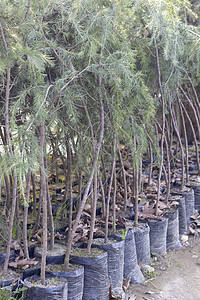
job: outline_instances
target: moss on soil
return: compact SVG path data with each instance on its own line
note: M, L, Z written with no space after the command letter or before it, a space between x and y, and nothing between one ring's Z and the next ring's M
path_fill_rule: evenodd
M62 255L66 253L67 246L62 244L56 243L55 242L54 249L50 250L49 248L50 246L48 245L47 255L50 256L55 256ZM42 248L41 246L37 246L35 249L35 253L39 253L37 254L42 255Z
M40 277L36 276L33 276L26 279L25 285L29 286L27 287L36 286L34 287L49 288L56 287L64 285L67 281L67 279L62 277L47 277L45 280L45 285L43 285L42 286Z
M71 252L72 257L73 256L86 257L95 257L104 253L106 251L97 248L93 248L92 247L91 252L88 256L87 249L77 248L73 248Z
M66 272L64 264L59 264L61 265L47 265L46 267L46 271L56 272L60 273L58 272L62 273L60 272ZM83 267L79 265L77 265L69 264L69 268L68 268L67 272L70 272L75 271Z
M93 239L93 244L96 245L103 245L116 243L119 241L112 239L108 239L106 243L105 244L105 239L103 238L96 238L98 239Z

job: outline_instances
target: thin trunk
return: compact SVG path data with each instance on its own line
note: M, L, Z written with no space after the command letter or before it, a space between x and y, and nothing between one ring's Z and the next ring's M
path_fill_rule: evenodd
M165 134L169 150L169 159L170 161L173 156L171 146L171 141L170 130L167 118L165 118L165 122L166 122L165 124L166 134Z
M195 147L196 151L196 157L197 163L198 173L200 173L200 163L199 159L198 144L197 142L195 130L191 119L189 115L182 102L180 100L180 103L188 120L190 124L191 129L193 134Z
M64 195L63 197L62 208L61 220L63 223L65 219L65 215L66 209L65 211L67 201L68 191L68 181L66 180ZM67 176L68 178L68 175Z
M178 97L180 109L182 121L183 129L184 138L185 148L185 160L186 176L186 182L189 182L189 161L188 144L187 134L185 120L183 112L183 109L180 103L180 99Z
M167 192L165 200L166 204L168 201L170 196L170 192L171 186L170 188L171 182L171 169L170 156L172 151L170 141L170 136L169 127L167 119L165 119L166 123L166 131L167 135L165 135L166 147L167 164L168 166L168 181Z
M65 264L65 270L67 270L69 266L69 260L72 244L73 239L79 222L81 215L88 197L88 193L91 185L96 167L99 157L100 151L102 144L104 132L104 110L102 98L102 94L101 90L102 80L100 76L99 77L99 91L100 109L101 113L100 114L100 126L101 126L99 138L96 149L96 154L93 162L88 181L86 185L81 204L77 212L76 218L75 218L73 226L68 238L68 242L66 252L64 266Z
M104 195L107 195L107 187L108 177L106 169L104 159L102 155L101 158L102 166L104 178L104 185L102 182L104 190Z
M115 168L113 176L113 232L116 233L116 200L117 184L116 169L117 168Z
M192 88L195 98L196 105L198 106L200 112L200 102L198 96L198 95L195 88L193 83L188 73L185 71L188 78L192 87Z
M80 220L80 218L86 202L88 198L88 195L89 191L93 178L96 167L97 162L101 146L102 142L103 141L101 140L99 145L98 148L99 149L97 153L94 161L92 165L92 169L91 169L90 173L85 189L80 207L78 209L76 217L73 224L72 231L69 233L67 247L65 256L65 260L64 264L65 266L65 270L68 270L69 266L69 258L71 250L72 243L77 227ZM102 133L102 138L103 140L103 131Z
M43 121L40 126L40 157L41 177L41 188L43 192L42 193L42 198L43 216L42 220L43 228L43 244L42 251L41 270L41 284L44 285L45 285L45 268L46 264L47 246L47 201L46 182L45 168L44 159L44 145L45 129L45 125Z
M39 228L41 216L41 212L43 197L43 191L41 177L42 179L42 171L40 167L40 190L39 203L37 215L37 219L36 224L34 229L37 230Z
M36 200L37 202L36 197L36 190L35 177L33 173L31 173L31 177L33 192L33 214L35 217L36 213Z
M97 169L94 174L94 184L92 196L91 201L91 211L90 230L90 234L87 249L87 253L90 254L91 250L91 245L92 245L94 229L96 216L96 210L97 200L98 194L97 196L98 191L97 190L98 180ZM96 152L95 145L95 140L92 122L91 121L90 116L88 112L87 107L83 99L82 101L86 115L88 120L91 136L91 140L93 152L94 157L95 155L95 150ZM98 170L98 167L97 168Z
M42 196L41 192L40 195L38 209L37 217L36 224L34 227L34 230L37 230L38 229L40 224L41 215L42 201L41 203L42 199L41 196ZM41 175L40 176L41 178Z
M5 184L6 190L6 196L5 209L5 213L8 218L10 205L11 201L10 188L10 186L9 179L7 175L4 175Z
M78 178L79 186L79 195L78 199L77 208L78 209L81 203L82 197L82 188L83 184L82 177L82 170L80 170L79 173L79 180Z
M174 113L173 113L171 104L169 101L169 106L171 118L173 123L173 126L177 136L180 146L181 150L182 164L182 172L181 187L180 187L182 191L184 184L184 169L185 171L184 164L184 155L185 157L183 147L181 142L181 138L178 130L176 125Z
M115 170L116 159L115 158L115 150L114 152L114 156L112 166L110 178L110 182L109 184L107 200L106 207L106 214L105 231L105 243L107 243L108 239L108 228L109 212L109 207L111 195L111 191L112 187L113 178ZM117 146L114 146L114 150L115 148Z
M10 204L11 203L10 192L10 187L9 178L5 173L4 178L6 189L6 199L4 208L5 216L8 217ZM6 141L5 136L2 131L1 126L0 127L0 134L2 141L3 145L6 146Z
M97 171L96 169L94 176L94 183L93 194L93 198L91 212L90 230L90 233L87 248L87 253L90 254L91 250L91 246L92 244L94 231L96 216L96 210L98 194L98 182Z
M134 226L137 226L138 224L138 191L139 193L138 184L138 174L139 176L138 172L139 174L138 168L139 167L135 166L134 171L134 194L135 204L134 202L135 206L135 210L134 221Z
M5 108L5 136L6 144L8 145L10 154L14 153L13 152L12 149L10 136L9 123L9 104L10 88L10 82L11 78L10 69L9 67L7 71L7 76L6 91Z
M58 170L59 170L58 166L57 153L56 154L56 161L55 162L56 166L55 164L56 172L56 184L60 183L59 182L59 174Z
M165 138L166 148L166 159L168 174L167 189L165 200L166 205L167 204L170 196L170 191L171 187L170 189L171 179L171 172L170 161L169 152L169 148L166 136Z
M119 145L118 148L118 150L121 167L122 173L123 184L124 190L124 211L126 211L127 205L127 188L126 175L123 162L122 156Z
M17 193L17 179L16 172L14 169L13 174L13 187L12 200L12 204L10 217L9 224L8 234L7 245L6 255L4 264L3 273L4 277L6 275L8 271L8 267L10 252L10 248L12 240L12 233L13 225L15 214L16 205Z
M165 181L166 187L168 184L168 178L166 169L164 163L162 168L163 168L162 172L163 170L163 174Z
M188 96L191 100L195 108L198 118L199 121L200 119L200 110L195 98L193 101L193 97L191 93L190 94L190 89L187 85L186 87Z
M173 135L174 137L173 122L171 117L170 119L170 125L167 132L169 133L169 141L170 157L170 161L172 165L172 168L175 169L175 163L173 149Z
M142 188L142 156L140 156L140 163L138 177L138 193L141 192Z
M149 153L150 161L149 168L148 181L148 185L152 184L151 183L152 174L153 164L153 156L151 143L149 143Z
M8 236L7 245L6 255L3 270L3 276L7 275L10 252L10 248L12 239L12 235L13 225L15 213L17 197L17 177L15 168L14 168L12 173L13 177L13 185L12 200L12 204L9 222ZM7 73L6 91L5 104L5 129L6 143L8 146L9 151L10 155L13 155L13 151L11 143L9 125L9 108L10 88L10 82L11 78L10 73L10 68L8 68ZM3 30L1 26L1 33L3 37Z
M167 190L165 199L165 203L167 204L170 196L170 191L171 175L170 159L169 156L169 148L168 141L166 135L165 133L164 138L166 154L166 161L167 165L168 175L167 174L166 169L163 163L163 170L165 178L166 186L167 186ZM157 121L157 125L160 129L161 130L160 124ZM166 119L165 120L166 122Z
M101 176L99 176L99 181L101 189L102 201L102 216L104 219L105 215L105 194L103 185Z
M46 180L46 188L47 202L47 206L49 215L50 225L50 249L52 250L54 247L54 222L53 218L52 207L51 202L49 189L48 182L48 177ZM46 154L45 157L45 168L47 172L48 175L48 162Z
M68 231L70 234L72 227L72 219L73 205L73 201L72 184L72 160L71 149L69 139L69 137L66 137L67 156L68 164L68 180L69 198L69 220L68 225L69 231Z
M163 145L164 141L165 123L165 108L164 97L162 89L161 77L160 66L158 49L157 46L156 41L154 38L154 42L156 53L156 58L158 75L158 79L161 96L162 115L162 126L161 139L160 144L161 142L160 149L161 157L160 162L158 179L157 188L157 198L155 211L156 217L158 214L158 206L160 195L160 188L162 171L163 161Z
M198 116L195 108L192 102L186 93L181 86L180 89L185 97L188 101L192 110L194 115L194 120L195 118L198 134L198 138L200 141L200 124Z
M52 207L51 202L49 190L48 181L46 183L47 199L47 205L49 214L50 226L50 248L51 250L54 249L54 223L52 211Z
M18 227L20 227L19 222L19 199L20 195L21 194L17 193L16 201L15 216L14 222L16 230L15 231L15 239L18 240L19 240L19 232L20 228Z
M30 192L31 174L31 170L29 169L26 179L26 198L24 202L24 207L23 224L23 237L24 253L26 258L29 259L28 243L27 240L27 229L28 211L29 204Z
M1 125L0 126L0 134L2 141L3 145L6 146L6 142L5 137L2 130Z
M63 198L62 209L61 221L63 222L65 218L65 214L66 210L65 211L67 200L67 198L69 194L69 180L70 182L69 176L70 172L69 174L69 156L67 153L67 164L65 174L65 189ZM68 151L67 148L67 142L66 145L66 151Z

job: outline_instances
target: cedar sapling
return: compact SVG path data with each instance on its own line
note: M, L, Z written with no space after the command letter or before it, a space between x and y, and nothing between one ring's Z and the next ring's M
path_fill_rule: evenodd
M179 106L181 115L183 130L184 139L185 153L185 161L186 177L186 182L189 182L189 158L188 145L188 141L186 127L185 120L182 107L180 103L181 100L180 100L178 96L179 104Z
M180 188L182 191L184 184L184 169L185 171L184 162L184 158L185 156L183 146L182 146L180 134L177 127L175 119L175 114L172 109L172 105L170 101L169 103L169 107L170 115L172 120L173 126L177 136L179 143L181 151L182 165L182 173L181 184Z
M31 171L29 168L26 178L26 197L24 201L24 208L23 225L23 239L24 253L26 258L29 259L29 255L27 239L27 229L28 211L29 205L30 191L31 175Z

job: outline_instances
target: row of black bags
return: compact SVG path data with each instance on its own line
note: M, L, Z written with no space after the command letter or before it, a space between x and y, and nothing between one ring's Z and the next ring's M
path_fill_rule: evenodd
M99 249L100 253L87 257L84 255L75 255L72 253L70 260L71 264L80 265L76 270L67 272L48 271L46 277L65 278L67 282L60 287L53 287L45 289L37 286L30 287L30 278L34 276L39 278L40 273L40 269L23 272L22 283L29 288L24 293L24 299L30 300L43 298L43 300L48 299L55 299L100 300L109 299L109 286L117 294L123 294L123 278L130 279L130 283L143 283L144 277L140 269L139 264L148 264L150 261L150 253L156 254L164 254L167 248L177 248L181 246L179 241L180 235L187 233L190 221L190 217L193 213L194 209L194 192L190 191L178 199L179 204L179 208L172 209L166 212L164 217L160 220L148 220L146 223L142 222L136 227L129 228L124 232L110 237L109 243L105 244L98 239L93 242L92 249ZM62 264L64 261L64 255L53 257L47 257L47 264ZM80 248L85 249L87 245L83 244Z

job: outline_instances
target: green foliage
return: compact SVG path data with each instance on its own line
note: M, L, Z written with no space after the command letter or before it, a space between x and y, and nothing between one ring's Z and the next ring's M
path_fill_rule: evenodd
M130 228L126 228L124 231L122 228L122 235L121 233L122 239L123 240L125 240L127 234Z
M1 288L0 291L0 299L3 300L12 300L16 299L16 297L20 300L20 299L23 300L24 296L23 298L24 291L28 288L24 287L15 289L15 291L12 291L13 287L12 285L10 286L6 286Z
M53 151L53 145L59 153L66 155L66 137L68 135L72 149L74 173L84 169L86 175L90 170L94 147L97 143L100 130L100 98L102 98L105 115L105 124L103 145L101 153L109 165L113 155L112 151L113 137L117 136L117 141L124 141L133 153L133 164L138 165L142 153L148 149L149 139L153 142L152 148L157 149L154 124L154 120L161 110L160 91L158 76L158 62L156 56L156 46L158 52L163 94L166 105L165 114L168 115L167 104L171 100L175 101L178 86L188 82L188 73L195 87L199 84L199 59L200 55L199 5L197 1L166 0L160 1L152 0L144 1L114 0L73 0L69 1L59 0L52 1L48 0L37 1L21 0L2 0L0 4L1 23L0 64L0 88L2 100L0 104L0 125L3 130L5 122L6 71L11 67L11 79L9 103L9 128L11 135L11 146L14 150L13 154L9 153L8 145L2 145L0 159L1 181L5 180L4 175L12 175L13 168L16 168L20 192L24 195L27 171L31 169L34 173L38 173L40 156L38 127L43 119L47 128L45 140L49 152ZM99 78L102 79L101 90L99 86Z

